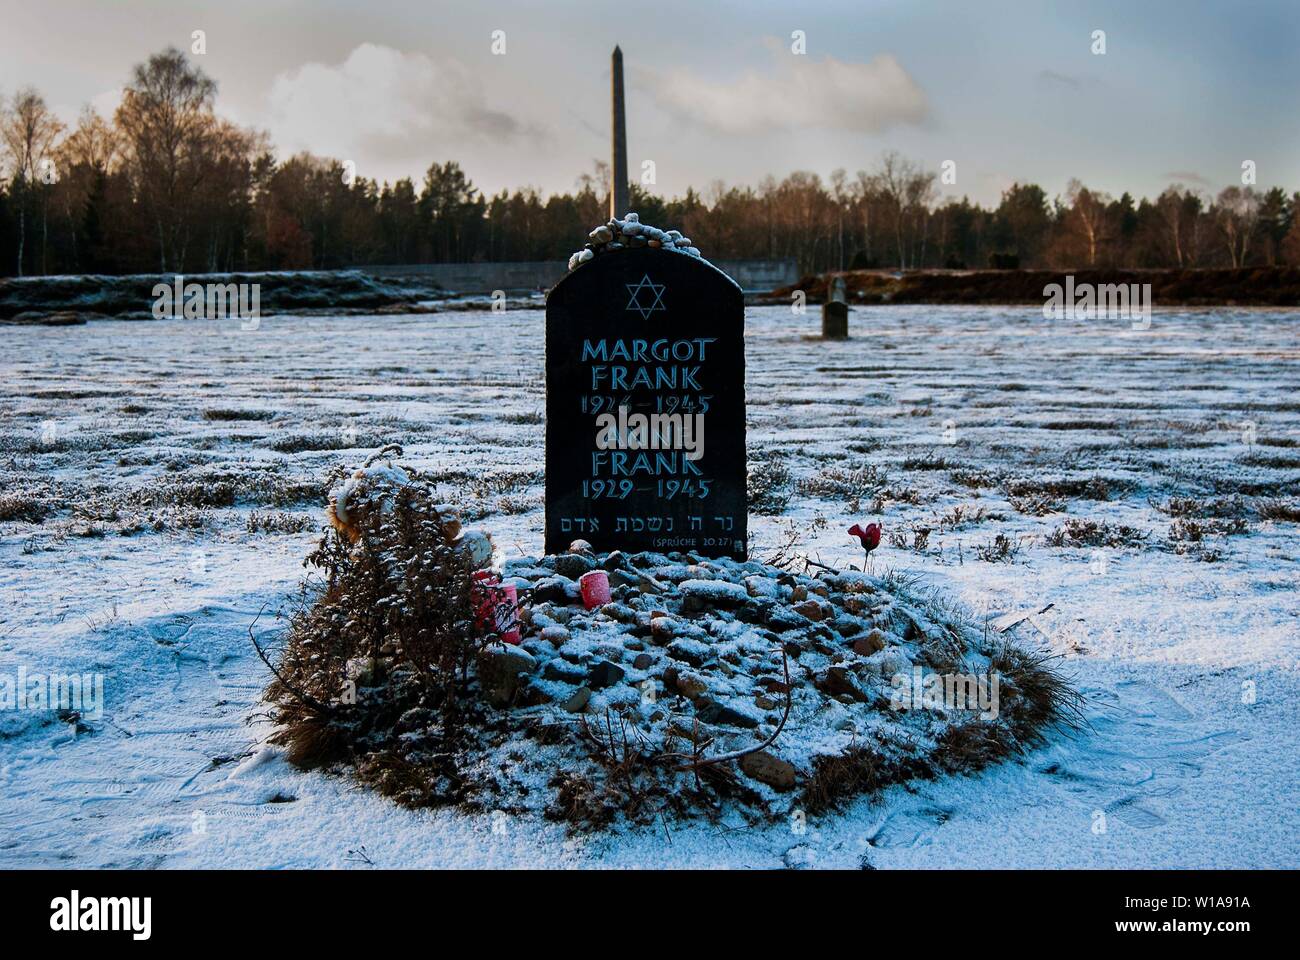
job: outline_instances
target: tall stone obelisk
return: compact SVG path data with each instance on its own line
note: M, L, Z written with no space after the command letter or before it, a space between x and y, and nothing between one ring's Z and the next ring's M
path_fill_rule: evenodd
M611 165L610 214L611 218L621 217L628 212L629 196L623 70L623 60L620 48L615 46L611 61L612 103L612 156Z

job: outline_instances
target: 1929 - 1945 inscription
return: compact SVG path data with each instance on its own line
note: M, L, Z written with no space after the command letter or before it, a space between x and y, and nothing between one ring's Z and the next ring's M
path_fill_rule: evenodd
M747 545L743 300L741 289L722 272L698 258L655 248L614 250L576 268L549 293L546 311L546 551L561 552L575 539L586 539L597 550L695 551L705 555L745 558Z

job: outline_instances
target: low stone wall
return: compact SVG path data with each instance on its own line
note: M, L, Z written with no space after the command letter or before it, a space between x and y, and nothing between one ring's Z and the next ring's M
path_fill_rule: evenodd
M383 278L415 277L432 282L447 291L466 294L486 294L498 289L510 293L545 290L557 283L567 272L566 264L560 261L503 263L453 263L365 266L357 269L372 276ZM746 293L764 293L796 282L799 277L796 260L773 260L712 261L715 265L732 277Z

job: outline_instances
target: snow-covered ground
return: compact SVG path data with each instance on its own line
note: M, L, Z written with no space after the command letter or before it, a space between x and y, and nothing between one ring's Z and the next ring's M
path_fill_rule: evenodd
M967 605L976 617L1055 605L1017 633L1053 648L1089 699L1091 730L974 777L897 787L842 814L758 829L738 823L670 824L656 831L570 837L560 825L511 817L409 812L340 778L296 772L266 746L258 696L267 679L248 633L278 630L272 613L292 592L322 516L316 489L328 469L392 440L477 510L508 558L541 551L543 420L542 311L336 318L265 318L255 332L211 321L97 322L84 327L7 330L0 412L0 674L103 673L104 715L81 734L47 712L0 710L0 867L459 866L1300 867L1298 524L1259 516L1261 506L1297 505L1300 451L1299 313L1223 309L1156 313L1149 331L1118 321L1045 322L1036 309L902 307L855 310L849 342L820 342L817 316L766 306L748 313L749 450L767 493L751 524L754 556L770 557L792 531L822 563L857 564L861 554L843 531L852 521L883 518L888 539L873 563L910 571ZM1072 517L1110 523L1102 548L1049 537Z

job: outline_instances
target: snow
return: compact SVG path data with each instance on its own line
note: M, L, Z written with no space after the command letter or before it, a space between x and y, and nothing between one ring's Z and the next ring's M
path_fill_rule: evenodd
M687 579L680 584L681 591L685 594L699 597L715 603L730 600L734 602L744 602L748 597L748 593L743 585L731 582L702 579Z
M409 476L404 470L389 463L383 463L361 468L331 490L329 496L334 505L335 513L340 521L347 525L351 520L348 510L349 500L362 490L374 485L403 486L410 482Z
M279 867L783 867L1291 867L1300 866L1297 558L1295 523L1249 515L1246 533L1208 536L1220 560L1175 551L1164 506L1171 496L1295 500L1300 436L1295 312L1233 309L1157 311L1147 332L1104 321L1044 321L1036 309L892 307L853 311L850 341L820 342L813 314L762 306L747 312L748 444L755 465L779 457L789 472L784 513L751 517L755 557L775 554L792 524L815 561L860 567L863 552L843 531L853 522L884 519L886 539L871 558L872 574L910 575L981 617L1054 606L1011 629L1057 653L1089 699L1090 730L974 776L894 787L842 814L762 827L729 821L570 837L561 826L527 816L410 812L339 777L295 771L266 740L259 695L268 678L248 639L274 640L315 533L248 531L250 513L285 513L325 525L319 485L333 466L356 468L383 442L403 443L404 461L439 474L470 520L489 529L506 561L541 550L542 311L493 314L265 318L256 332L235 323L99 321L73 328L12 328L7 338L0 438L0 673L104 672L105 714L86 735L48 713L0 711L0 866ZM1062 494L1043 517L1016 510L1007 484L1108 478L1110 500ZM1118 547L1052 547L1045 538L1070 516L1131 525L1148 537ZM859 464L875 465L891 495L830 493ZM230 485L233 500L162 506L146 494ZM54 505L43 522L7 518L17 495ZM1020 546L1007 563L977 558L998 532ZM890 537L930 528L924 550L899 547ZM958 506L986 511L979 519L940 524ZM261 419L221 419L218 410L256 411Z

